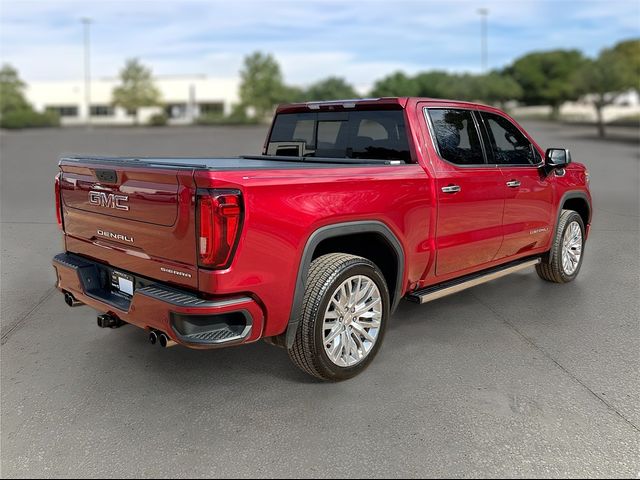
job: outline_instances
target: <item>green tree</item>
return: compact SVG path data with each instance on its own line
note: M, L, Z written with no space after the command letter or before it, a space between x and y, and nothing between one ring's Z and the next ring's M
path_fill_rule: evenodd
M278 63L272 55L256 52L244 58L244 66L240 73L241 80L240 89L240 100L243 105L254 109L256 117L263 121L271 113L275 105L284 100L285 100L288 92L283 82L283 78Z
M59 118L57 114L52 112L48 112L40 113L34 110L25 98L24 93L24 89L26 85L20 78L16 69L6 63L0 70L0 128L17 129L33 127L50 127L59 125Z
M112 95L113 99L113 104L120 106L133 113L135 124L138 125L138 111L141 107L158 105L160 102L160 92L153 82L152 73L150 69L141 64L139 60L135 59L128 59L124 67L120 73L121 85L114 88Z
M511 76L495 71L493 71L487 74L478 76L474 78L474 91L476 95L475 99L483 101L487 103L496 105L502 109L506 101L517 100L521 98L523 94L522 88Z
M305 98L309 101L331 100L342 99L351 99L356 98L359 96L353 87L342 78L336 77L330 77L317 82L308 87L305 92Z
M485 86L481 82L481 77L476 75L468 74L451 74L445 73L441 80L437 83L442 91L442 95L447 98L470 101L484 100L483 94L480 90L480 87Z
M626 47L621 49L620 44L613 48L603 50L596 59L587 61L579 73L579 82L580 89L592 103L596 111L598 133L600 137L605 137L606 133L603 115L604 107L613 103L620 94L632 88L638 89L638 76L634 70L637 66L637 62Z
M372 97L416 96L419 95L419 85L415 78L407 76L405 73L398 71L376 81L371 92Z
M552 109L551 118L558 118L561 105L567 101L576 100L580 95L577 80L577 75L586 60L578 50L556 50L545 52L539 52L528 54L516 60L507 71L521 87L523 92L522 99L525 104L532 105L550 105Z
M611 54L616 56L625 66L623 82L629 89L634 89L640 92L640 39L633 39L620 42L611 49Z
M306 101L307 99L305 90L299 87L295 86L290 86L286 85L283 86L281 98L277 101L284 103L293 103Z
M522 89L516 81L505 73L494 71L486 75L454 74L442 71L429 71L420 73L414 77L408 76L402 72L396 72L375 82L371 96L418 96L436 98L446 98L475 101L479 100L489 103L493 103L501 105L506 101L519 99L522 95Z
M451 74L443 71L429 71L418 74L415 78L417 86L417 95L422 97L439 98L460 98L461 91L460 84L454 86L455 80Z
M4 64L0 70L0 116L4 116L8 113L17 111L28 110L32 110L24 96L24 89L26 85L19 77L17 70L8 64Z

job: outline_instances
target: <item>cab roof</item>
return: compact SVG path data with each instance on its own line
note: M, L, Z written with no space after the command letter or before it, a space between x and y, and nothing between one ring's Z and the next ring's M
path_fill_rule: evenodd
M313 111L347 111L351 109L365 110L380 109L403 109L407 107L409 103L428 102L472 106L477 106L481 105L477 103L455 100L441 99L422 97L382 97L378 98L365 98L319 101L301 102L281 105L277 108L276 113L297 113Z

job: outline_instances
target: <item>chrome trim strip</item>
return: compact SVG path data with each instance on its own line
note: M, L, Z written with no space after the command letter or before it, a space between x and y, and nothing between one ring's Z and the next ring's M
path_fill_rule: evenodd
M418 296L421 304L441 298L481 284L497 279L510 274L536 265L541 262L540 257L532 260L516 265L479 277L471 279L465 282Z

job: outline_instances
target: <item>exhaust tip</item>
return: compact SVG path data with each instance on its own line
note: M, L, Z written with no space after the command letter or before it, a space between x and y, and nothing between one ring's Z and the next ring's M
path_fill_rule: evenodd
M151 331L149 335L149 341L151 345L156 345L154 344L158 343L158 335L155 331Z
M64 293L64 298L65 302L69 307L73 307L77 306L82 305L82 302L78 301L71 293L67 292Z
M166 334L162 333L161 333L158 338L159 338L159 342L161 347L164 348L168 348L177 345L177 342L174 341L169 338Z

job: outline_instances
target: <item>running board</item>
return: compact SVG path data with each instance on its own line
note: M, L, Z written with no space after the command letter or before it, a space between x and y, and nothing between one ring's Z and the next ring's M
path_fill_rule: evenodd
M510 274L536 265L541 262L540 258L520 260L496 267L475 273L456 279L445 282L412 292L404 297L408 300L415 303L426 303L440 298L502 277Z

